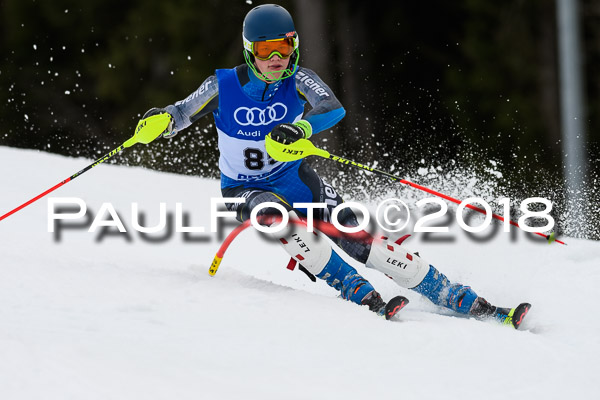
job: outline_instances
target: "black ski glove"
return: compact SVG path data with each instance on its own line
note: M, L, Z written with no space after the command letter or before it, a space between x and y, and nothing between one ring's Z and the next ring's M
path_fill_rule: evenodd
M312 127L308 121L304 120L301 120L293 124L287 123L276 125L273 129L271 133L271 138L276 141L283 144L290 144L295 142L300 139L308 139L312 134Z

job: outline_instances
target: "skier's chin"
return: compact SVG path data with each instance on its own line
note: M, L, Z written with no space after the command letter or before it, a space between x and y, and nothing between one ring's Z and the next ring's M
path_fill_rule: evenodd
M282 68L269 68L267 72L267 76L271 77L274 79L279 79L282 75L284 72L285 67L280 67Z

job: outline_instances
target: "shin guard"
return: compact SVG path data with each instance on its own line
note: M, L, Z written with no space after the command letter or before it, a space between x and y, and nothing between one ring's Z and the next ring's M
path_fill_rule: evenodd
M323 270L330 259L332 254L332 248L328 241L315 232L307 232L306 225L302 224L298 225L290 223L286 228L279 232L270 234L274 237L279 240L288 254L296 261L301 264L311 273L316 276ZM290 211L290 220L294 219L299 221L299 219L294 211Z
M271 234L282 243L284 248L292 258L303 266L312 274L326 281L328 285L341 292L342 297L357 304L362 304L363 299L374 290L373 286L335 252L328 241L317 233L307 232L305 225L290 224L289 227L278 233ZM290 219L298 217L294 211L290 211Z
M436 305L442 306L463 314L469 313L477 295L471 288L458 283L454 284L449 281L446 276L415 253L396 243L380 239L373 242L372 248L366 265L382 272L391 278L400 286L414 290L426 297Z
M429 264L423 260L418 255L395 243L382 239L373 240L370 253L366 263L367 267L375 269L383 273L394 280L400 286L407 288L413 288L423 281L429 269Z

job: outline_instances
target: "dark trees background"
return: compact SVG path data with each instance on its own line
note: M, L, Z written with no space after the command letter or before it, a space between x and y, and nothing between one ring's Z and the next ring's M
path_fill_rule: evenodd
M551 0L509 0L499 3L473 0L394 2L296 0L278 2L293 14L301 41L301 64L317 71L338 95L349 114L337 127L314 138L316 144L364 163L377 161L379 167L410 175L423 166L448 168L458 165L475 170L492 159L503 178L500 186L509 193L520 193L523 197L561 191L562 175L555 2ZM214 69L242 64L241 24L246 13L261 2L238 0L166 0L126 1L104 0L68 1L0 0L0 145L37 149L69 155L96 158L129 138L140 116L150 107L170 104L192 93ZM205 118L172 140L162 140L126 153L114 161L181 173L218 177L216 138L211 118ZM595 185L599 167L600 115L600 0L580 0L585 69L587 150L591 167L590 185Z

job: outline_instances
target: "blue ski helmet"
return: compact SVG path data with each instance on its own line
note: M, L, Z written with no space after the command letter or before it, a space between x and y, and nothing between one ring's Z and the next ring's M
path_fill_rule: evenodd
M246 62L255 74L268 82L272 82L290 77L296 72L299 56L299 39L294 26L293 20L289 12L284 8L278 5L272 4L265 4L256 7L249 11L244 20L243 25L243 33L244 57ZM289 55L284 55L277 53L281 58L291 57L288 66L278 78L273 78L273 76L267 76L258 70L254 64L255 58L255 42L275 41L273 40L288 40L292 42L293 52Z

